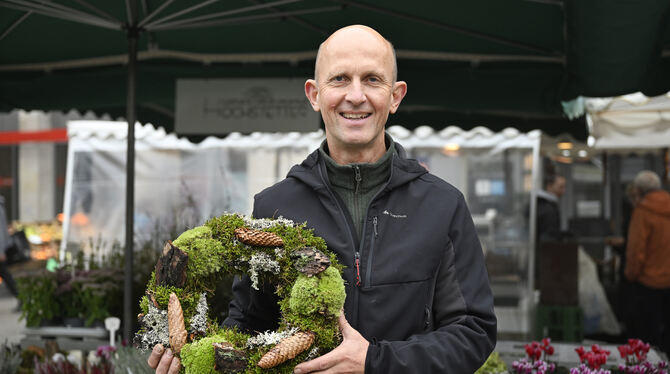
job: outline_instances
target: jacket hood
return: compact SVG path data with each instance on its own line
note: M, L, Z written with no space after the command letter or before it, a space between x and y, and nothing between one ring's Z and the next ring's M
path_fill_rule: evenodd
M427 173L426 169L420 165L415 160L406 158L406 152L402 146L394 141L396 152L393 156L391 165L392 169L390 179L386 189L392 189L419 177ZM325 187L322 175L325 171L325 166L322 168L324 161L318 150L314 150L301 164L293 166L287 175L287 178L295 178L316 189Z
M664 190L655 190L647 193L637 207L670 218L670 194Z

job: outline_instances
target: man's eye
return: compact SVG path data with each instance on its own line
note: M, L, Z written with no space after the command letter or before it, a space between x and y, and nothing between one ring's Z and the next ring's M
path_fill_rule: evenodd
M369 76L368 81L375 83L379 81L380 80L376 77L370 77Z
M344 76L340 76L342 75L338 76L335 76L333 80L339 82L344 81Z

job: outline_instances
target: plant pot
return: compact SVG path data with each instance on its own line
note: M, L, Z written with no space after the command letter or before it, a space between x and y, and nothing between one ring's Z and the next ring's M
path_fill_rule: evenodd
M64 320L64 325L67 327L84 327L84 320L83 318L75 317L65 317Z

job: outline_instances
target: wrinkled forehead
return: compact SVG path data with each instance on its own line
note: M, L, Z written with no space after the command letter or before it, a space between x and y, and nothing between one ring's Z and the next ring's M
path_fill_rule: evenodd
M347 64L351 63L350 57L354 55L363 57L374 65L379 69L387 69L389 74L393 74L394 66L394 57L391 44L376 31L366 26L351 26L339 30L333 34L325 41L320 46L316 62L316 71L322 71L327 74L326 70L335 69L341 69L343 64Z

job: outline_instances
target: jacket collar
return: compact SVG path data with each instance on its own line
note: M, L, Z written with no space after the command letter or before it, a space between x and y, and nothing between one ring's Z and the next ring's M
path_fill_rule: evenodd
M398 143L394 142L395 151L392 158L389 182L386 187L386 190L391 190L408 182L418 178L427 173L427 170L419 164L416 160L407 158L407 154L404 148ZM325 181L328 179L323 177L326 173L325 163L318 149L313 152L300 164L293 167L288 173L287 178L294 178L299 180L315 189L326 188Z

